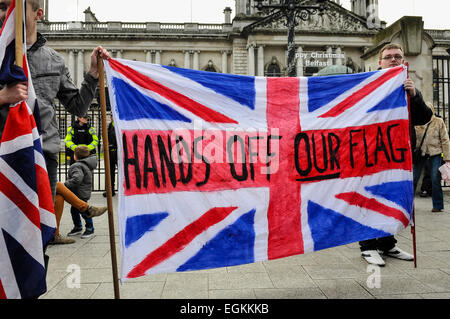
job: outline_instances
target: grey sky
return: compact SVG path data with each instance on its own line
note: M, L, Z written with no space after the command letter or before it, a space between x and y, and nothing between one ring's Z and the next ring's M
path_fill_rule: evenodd
M49 0L49 17L51 21L66 21L83 20L84 16L83 12L89 5L100 21L147 22L151 21L166 22L183 22L220 23L224 22L223 9L228 6L232 8L234 17L234 0L131 0L127 1L119 0ZM450 10L450 0L379 0L379 17L390 25L404 15L423 16L425 28L430 29L450 29L450 21L448 17ZM350 9L350 0L342 0L344 8Z

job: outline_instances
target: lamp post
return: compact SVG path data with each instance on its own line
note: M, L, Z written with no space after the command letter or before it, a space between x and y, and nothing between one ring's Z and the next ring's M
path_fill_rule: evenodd
M300 4L305 1L299 0L281 0L277 3L271 4L272 1L262 0L255 0L256 3L255 7L260 13L264 12L270 14L280 12L286 17L286 25L288 29L288 76L292 77L296 77L295 58L295 28L298 24L298 18L304 21L308 20L311 15L322 14L326 8L325 3L328 0L315 0L316 5L306 5Z

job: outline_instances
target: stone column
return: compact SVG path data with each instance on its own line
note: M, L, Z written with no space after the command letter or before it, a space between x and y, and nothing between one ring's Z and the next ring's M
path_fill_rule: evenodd
M155 64L161 64L161 55L162 51L160 50L156 50L155 53Z
M80 50L78 51L77 60L77 84L78 88L81 87L81 83L83 82L84 76L84 50Z
M228 52L225 50L223 50L222 53L222 73L228 73Z
M331 46L327 46L326 51L327 54L331 55L333 52L333 50ZM331 65L333 64L333 60L332 57L328 57L330 58L327 58L327 65Z
M70 74L73 80L74 78L75 80L75 65L74 50L69 50L68 53L68 67Z
M194 50L193 53L193 68L194 70L198 70L200 69L199 64L199 55L200 51L196 50Z
M257 75L260 76L264 76L264 45L260 45L258 46L257 57Z
M251 0L246 0L249 2L250 8L250 13L251 15L255 13L254 3L253 2L255 1Z
M190 52L188 51L184 51L184 68L189 69L190 67Z
M340 46L337 46L336 51L335 49L335 53L338 55L341 55L342 54L342 50ZM337 59L336 57L336 65L342 65L343 63L342 58L338 57Z
M243 14L247 13L246 12L246 4L247 0L236 0L236 15Z
M255 45L253 44L249 44L247 48L248 50L248 75L253 76L255 75Z
M231 24L231 13L232 11L230 7L226 7L223 12L224 12L225 19L224 22L226 24Z
M152 62L151 58L152 58L151 54L152 56L152 51L150 50L145 50L146 56L146 63L150 63Z
M123 50L117 50L117 54L116 57L117 59L121 59L122 58L122 54Z
M299 46L297 49L297 63L296 68L297 66L297 76L299 77L304 75L304 71L303 66L304 66L303 61L303 57L302 59L301 55L303 52L303 47Z

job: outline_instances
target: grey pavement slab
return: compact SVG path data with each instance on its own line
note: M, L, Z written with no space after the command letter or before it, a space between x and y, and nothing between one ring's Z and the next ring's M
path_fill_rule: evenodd
M445 189L446 212L438 213L431 213L431 198L415 197L417 252L417 268L414 268L414 263L386 257L386 267L373 269L361 258L358 244L354 243L322 251L251 264L192 272L151 275L130 280L120 284L121 299L303 299L450 299L450 190ZM88 239L82 239L78 236L75 244L49 246L47 253L50 257L47 279L48 291L40 299L114 299L108 219L106 214L94 219L95 236ZM396 236L399 245L402 249L412 252L413 243L410 226ZM116 249L120 274L120 252L116 195L113 199ZM66 205L61 223L61 231L64 235L72 229L70 208ZM99 206L106 205L106 199L99 193L93 193L91 204Z

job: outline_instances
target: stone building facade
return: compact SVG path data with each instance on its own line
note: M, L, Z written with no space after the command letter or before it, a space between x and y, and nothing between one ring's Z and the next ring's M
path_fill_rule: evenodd
M59 22L42 21L39 25L39 30L49 40L49 45L63 55L76 83L80 84L90 62L90 53L95 46L101 45L111 51L114 57L193 69L246 75L269 76L287 76L287 29L284 16L276 15L268 16L257 12L254 0L235 0L234 16L231 20L232 8L224 8L224 22L219 24L143 22L135 23L110 21L101 23L89 8L85 11L85 21ZM342 65L348 67L349 72L358 72L378 69L378 50L387 42L400 42L405 48L405 55L410 64L410 71L418 86L423 92L426 100L441 99L444 106L448 104L448 83L444 84L437 95L433 86L436 77L448 78L448 70L437 66L435 57L441 57L447 64L449 55L446 50L450 45L450 30L424 30L422 17L404 17L390 26L378 19L378 0L352 0L352 9L348 10L341 6L339 0L328 0L325 13L308 16L305 20L299 19L295 32L297 76L308 76L316 74L330 65ZM304 4L314 4L315 0L303 0ZM276 3L281 0L265 0L266 3Z

